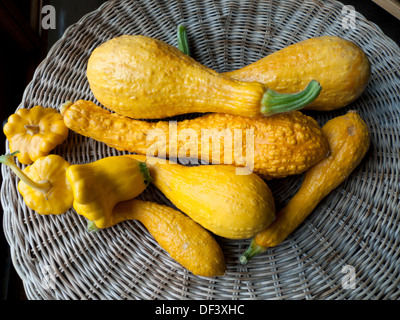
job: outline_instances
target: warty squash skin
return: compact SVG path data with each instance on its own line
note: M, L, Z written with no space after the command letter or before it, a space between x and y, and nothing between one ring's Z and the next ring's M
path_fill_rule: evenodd
M284 93L296 92L304 89L311 79L317 80L322 85L322 90L319 96L310 104L303 109L326 111L341 108L351 103L361 95L368 83L371 72L370 62L364 51L353 42L334 36L322 36L295 43L240 69L224 73L224 75L242 81L254 81L261 82L277 92Z
M237 175L233 166L227 165L213 165L185 166L170 162L163 163L160 159L147 157L142 155L125 155L146 163L149 169L153 184L179 209L205 228L218 236L231 239L241 239L250 238L270 224L275 219L275 208L273 196L267 184L256 174L244 175Z
M249 248L241 258L241 262L245 264L254 256L265 251L269 247L273 247L278 245L284 240L304 221L320 202L324 198L333 190L339 186L361 162L369 148L370 142L370 135L367 125L355 111L349 111L346 115L340 116L330 120L321 128L328 141L330 149L330 155L307 171L299 190L283 209L278 212L276 220L269 226L255 236Z
M301 108L313 101L318 95L321 89L319 84L315 81L310 81L310 85L301 89L297 95L283 99L267 88L264 84L256 82L240 81L224 76L201 64L171 45L156 39L139 35L125 35L111 39L102 44L93 51L89 59L87 67L87 77L91 90L98 101L107 108L122 115L137 119L159 119L187 113L204 113L209 112L228 113L250 117L254 117Z
M114 208L112 213L115 217L113 221L115 224L127 220L137 220L141 222L155 239L160 246L169 253L171 257L195 275L207 277L214 277L224 275L226 268L224 254L219 244L209 232L184 214L170 207L149 201L143 201L136 199L119 202Z
M80 134L102 142L121 151L127 151L146 155L155 142L154 137L150 138L152 132L163 134L166 140L160 142L158 150L166 153L149 154L153 156L159 156L180 157L179 152L183 152L186 157L191 156L190 152L194 150L198 159L206 159L210 163L219 163L214 160L211 148L202 148L201 139L205 129L222 133L226 130L233 132L238 129L241 134L241 141L237 148L228 149L222 140L221 145L219 164L232 164L238 167L246 166L266 179L279 178L302 173L328 155L328 145L326 139L322 134L320 127L314 119L298 111L279 114L268 117L249 118L227 114L208 114L194 119L181 121L176 123L176 137L185 136L185 132L191 132L194 139L178 139L175 148L169 145L171 124L167 121L149 122L131 119L108 111L96 105L90 101L79 100L74 103L66 104L61 111L64 117L64 122L68 128ZM246 157L247 130L254 133L254 138L249 140L254 141L254 155L249 162L253 161L254 167L250 168L249 163L241 161L240 157L234 155L230 156L231 163L226 162L225 153L234 151Z

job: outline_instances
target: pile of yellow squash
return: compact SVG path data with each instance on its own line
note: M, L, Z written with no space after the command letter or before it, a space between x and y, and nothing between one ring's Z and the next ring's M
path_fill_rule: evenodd
M370 65L366 54L352 42L332 36L314 38L291 45L241 69L221 74L199 63L188 55L185 29L179 26L178 30L180 50L159 40L139 35L126 35L106 41L92 52L87 67L87 76L92 92L102 106L83 100L66 103L58 110L39 106L29 109L22 108L10 116L4 128L11 153L0 157L0 162L10 167L20 179L18 189L28 207L40 214L62 214L72 208L89 221L88 230L97 230L110 227L126 220L135 219L142 223L171 257L194 274L207 277L222 276L226 271L225 256L214 236L232 239L253 239L248 249L239 259L244 265L253 257L282 242L299 226L325 196L347 178L363 158L369 148L369 132L366 124L355 111L331 119L321 129L316 121L298 110L305 109L328 111L346 106L362 95L370 76ZM104 143L128 154L108 157L86 164L71 164L51 151L67 139L69 130ZM300 189L282 210L276 213L273 196L267 184L269 180L303 173L305 176ZM200 138L205 130L240 132L240 139L234 150L226 144L218 145L218 157L212 157L214 149L201 144ZM153 202L136 199L152 182L179 210ZM193 119L176 122L165 118L189 113L207 113ZM160 140L155 153L149 137L155 130L168 139ZM181 155L185 159L196 158L200 165L188 166L176 162ZM191 137L171 142L172 128L177 137ZM27 167L22 171L14 161L14 156ZM250 168L243 158L252 160ZM155 122L142 119L161 119Z

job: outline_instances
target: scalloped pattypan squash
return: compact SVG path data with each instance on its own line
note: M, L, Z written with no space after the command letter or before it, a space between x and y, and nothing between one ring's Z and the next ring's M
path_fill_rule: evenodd
M48 155L55 147L65 141L68 135L68 129L64 124L62 115L56 109L50 108L45 108L41 106L36 106L31 109L23 108L18 110L8 118L8 120L3 129L4 133L9 141L9 147L11 152L20 151L17 155L19 162L23 164L30 164L41 157Z
M20 180L18 184L18 189L23 198L26 205L33 210L40 214L47 215L52 214L56 215L63 214L72 207L73 199L72 187L66 177L66 170L71 164L58 155L47 155L36 160L32 165L28 166L22 171L12 159L19 151L13 153L0 156L0 162L10 167Z

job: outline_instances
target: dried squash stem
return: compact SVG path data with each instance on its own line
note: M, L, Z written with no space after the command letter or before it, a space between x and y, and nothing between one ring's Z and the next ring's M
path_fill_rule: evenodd
M34 181L25 174L16 164L13 160L13 157L20 151L16 151L12 153L0 156L0 163L6 165L16 174L18 178L32 188L37 190L43 193L47 193L51 188L52 186L49 180L42 181L37 181L39 182Z
M53 154L41 157L35 160L33 164L26 167L23 171L17 166L13 160L14 155L18 152L0 156L0 163L9 166L14 173L20 178L18 185L18 191L22 196L26 205L39 214L47 215L52 214L57 215L65 213L72 205L73 201L73 196L70 184L67 182L65 171L71 164L60 156Z

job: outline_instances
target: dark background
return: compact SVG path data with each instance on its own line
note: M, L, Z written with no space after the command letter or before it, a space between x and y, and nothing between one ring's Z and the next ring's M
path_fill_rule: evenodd
M0 19L1 53L0 92L1 121L4 125L9 115L13 113L21 101L24 89L32 78L35 68L45 57L49 49L63 34L66 28L77 21L84 15L98 8L106 0L0 0ZM9 247L4 237L3 226L1 222L0 239L1 254L0 259L0 292L2 300L25 300L26 298L22 283L12 264L9 251ZM346 5L353 5L357 11L376 24L382 29L384 33L400 45L400 21L370 0L348 0L340 2ZM56 29L43 30L40 26L41 16L41 8L47 4L54 6L56 10ZM1 154L5 153L5 136L1 131ZM0 209L2 222L3 215Z

